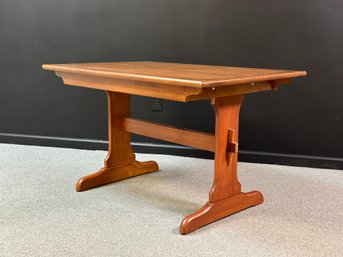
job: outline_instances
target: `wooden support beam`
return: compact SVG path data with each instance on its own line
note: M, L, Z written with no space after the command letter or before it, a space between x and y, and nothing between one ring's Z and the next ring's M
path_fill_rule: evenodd
M215 137L211 134L186 129L178 128L173 126L163 125L156 123L144 121L127 117L121 117L119 121L119 129L128 132L145 136L158 139L192 147L213 152L214 152L215 148Z

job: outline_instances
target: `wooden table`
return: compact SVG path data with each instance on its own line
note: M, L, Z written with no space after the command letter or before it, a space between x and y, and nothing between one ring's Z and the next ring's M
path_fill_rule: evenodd
M305 76L307 72L301 71L277 70L248 68L149 62L110 62L108 63L50 64L43 65L43 69L52 70L61 78L65 84L103 90L107 92L108 104L108 115L109 143L108 154L104 162L104 167L97 172L81 178L76 185L76 190L81 191L127 178L159 170L158 164L154 161L140 162L136 160L130 144L130 133L138 134L210 151L215 153L213 186L209 194L209 200L202 208L184 218L180 226L180 234L186 234L210 223L242 210L263 203L263 195L257 191L243 193L237 175L238 139L239 111L246 93L250 93L269 90L275 90L279 85L287 82L294 77ZM136 119L130 117L130 94L173 100L183 102L210 98L216 115L215 135L163 125Z

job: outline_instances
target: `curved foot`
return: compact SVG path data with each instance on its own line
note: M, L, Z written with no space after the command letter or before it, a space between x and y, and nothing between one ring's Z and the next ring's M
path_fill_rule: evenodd
M80 192L86 190L102 185L107 184L112 182L139 175L146 173L154 172L159 170L158 164L154 161L150 161L144 162L133 161L128 163L120 164L110 168L102 168L97 172L86 176L79 179L76 185L76 191Z
M213 203L207 202L202 208L195 212L185 217L181 223L179 230L181 235L187 234L201 227L235 213L250 207L263 203L263 197L261 193L257 191L253 191L248 193L240 193L231 197Z

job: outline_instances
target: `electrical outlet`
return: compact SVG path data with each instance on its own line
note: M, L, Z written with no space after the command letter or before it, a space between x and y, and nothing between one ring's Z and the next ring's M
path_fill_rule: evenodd
M153 99L152 104L152 111L155 112L162 112L162 99Z

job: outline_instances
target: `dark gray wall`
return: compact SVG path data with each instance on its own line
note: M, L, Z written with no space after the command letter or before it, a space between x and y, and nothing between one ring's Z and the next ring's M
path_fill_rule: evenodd
M245 150L338 157L343 157L343 87L342 83L343 39L342 27L343 21L343 1L339 0L259 0L230 0L176 0L172 1L160 0L100 0L48 0L1 0L0 5L0 133L11 133L80 138L107 139L107 134L105 93L98 91L66 86L51 72L41 70L41 64L46 63L146 60L240 66L308 70L308 77L294 80L290 85L282 86L278 91L248 95L242 109L240 148ZM185 104L165 101L162 113L151 112L151 98L133 97L133 115L138 117L210 132L214 129L213 111L207 100ZM135 136L134 140L150 140Z

